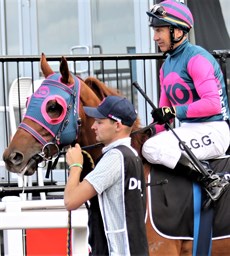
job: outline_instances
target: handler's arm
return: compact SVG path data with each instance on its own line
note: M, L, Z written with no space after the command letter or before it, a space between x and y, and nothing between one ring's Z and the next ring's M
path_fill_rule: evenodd
M78 208L85 202L97 194L96 190L94 188L88 181L84 180L80 183L80 177L82 170L82 168L78 166L74 166L70 168L68 180L65 188L64 195L64 200L65 206L67 210L73 210ZM66 156L67 162L69 166L76 163L82 165L83 163L83 159L80 146L77 143L74 148L72 148L68 149Z

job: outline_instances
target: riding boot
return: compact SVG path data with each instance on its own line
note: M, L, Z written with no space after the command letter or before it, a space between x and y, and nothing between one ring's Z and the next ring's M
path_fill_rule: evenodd
M182 154L175 168L177 172L177 170L190 178L194 181L200 184L205 190L212 201L217 201L223 194L226 190L228 185L230 183L223 178L222 178L218 175L214 173L211 169L208 169L204 167L206 172L204 173L197 168L191 161L191 160L182 153Z

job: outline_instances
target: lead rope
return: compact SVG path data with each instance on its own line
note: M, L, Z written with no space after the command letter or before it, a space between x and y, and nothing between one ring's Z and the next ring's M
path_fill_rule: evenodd
M72 224L71 217L71 211L68 211L68 222L67 239L67 256L72 256L72 226L71 222ZM86 159L88 159L90 166L91 170L93 170L95 166L94 162L91 156L87 151L83 150L82 149L82 153L84 157L84 163ZM83 167L84 169L84 166Z
M68 211L68 223L67 238L67 256L71 256L72 254L72 227L71 222L72 224L71 219L71 211Z

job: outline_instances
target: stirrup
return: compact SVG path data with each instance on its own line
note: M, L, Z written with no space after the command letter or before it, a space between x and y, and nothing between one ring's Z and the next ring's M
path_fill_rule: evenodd
M223 194L226 191L229 184L230 183L226 180L222 178L221 178L217 175L212 175L210 178L214 180L210 182L210 183L205 186L204 187L204 188L208 195L212 202L213 201L217 201Z

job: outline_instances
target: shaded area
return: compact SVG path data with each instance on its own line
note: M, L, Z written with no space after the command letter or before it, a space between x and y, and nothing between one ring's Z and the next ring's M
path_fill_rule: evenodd
M196 44L200 45L209 51L224 49L230 49L230 39L228 33L223 16L221 6L219 0L209 0L207 3L207 0L193 0L188 2L188 6L193 14L194 20L194 27Z

